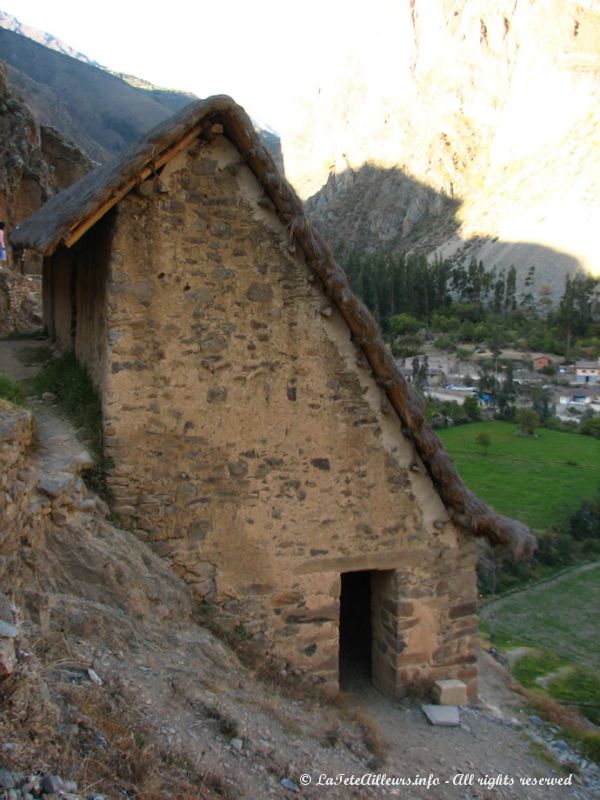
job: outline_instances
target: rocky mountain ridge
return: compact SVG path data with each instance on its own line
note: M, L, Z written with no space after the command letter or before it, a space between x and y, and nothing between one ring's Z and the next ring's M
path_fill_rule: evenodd
M28 38L48 48L64 54L94 66L102 68L102 65L73 48L53 35L28 25L24 24L14 16L0 10L0 28L12 31Z
M104 162L126 149L154 126L197 98L190 93L158 87L138 77L108 70L50 34L22 24L15 18L0 12L0 56L7 62L11 83L25 99L40 124L53 127L95 161ZM257 132L279 167L283 166L280 141L277 135L256 125Z
M139 88L96 66L39 44L26 36L0 27L0 54L9 67L11 83L26 99L41 124L50 125L76 144L94 161L103 162L132 144L148 130L195 98L185 93Z
M488 266L508 267L513 262L522 273L533 263L548 282L562 286L565 274L579 268L600 274L594 231L600 226L596 197L600 188L599 132L600 8L597 3L553 0L543 4L510 0L461 0L403 0L392 9L385 2L376 7L382 15L372 31L366 30L363 47L344 58L324 77L318 94L305 100L303 118L292 138L285 140L284 155L288 176L308 202L309 211L329 241L361 249L420 249L441 255L482 258Z

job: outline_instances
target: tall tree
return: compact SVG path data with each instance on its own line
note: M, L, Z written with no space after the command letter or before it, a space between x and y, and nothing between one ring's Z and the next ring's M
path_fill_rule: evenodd
M510 313L515 310L517 306L516 297L516 269L514 265L511 265L508 271L506 280L505 301L505 312Z

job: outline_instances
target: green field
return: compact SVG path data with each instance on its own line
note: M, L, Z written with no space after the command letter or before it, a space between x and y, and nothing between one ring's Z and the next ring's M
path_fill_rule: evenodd
M481 620L502 644L510 642L544 649L563 659L600 671L600 614L600 564L591 567L580 571L577 567L564 575L536 585L524 591L516 592L494 602L483 605L480 611Z
M533 438L518 434L516 424L501 422L480 422L436 431L464 480L472 490L499 512L524 521L533 528L544 529L563 517L568 509L575 509L584 497L594 496L600 487L600 442L591 437L539 428ZM491 437L491 444L485 454L475 440L483 430Z
M577 708L581 714L596 725L600 725L600 624L600 563L571 568L565 574L483 605L480 611L481 624L495 645L507 650L525 646L530 649L524 652L512 668L514 676L537 696L549 695L572 709ZM568 735L577 739L583 752L596 761L600 760L600 737L598 733L580 736L572 728ZM539 682L541 678L544 682L544 689Z

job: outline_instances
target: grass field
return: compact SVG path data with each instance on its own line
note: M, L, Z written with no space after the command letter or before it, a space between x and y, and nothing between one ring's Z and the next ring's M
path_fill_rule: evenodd
M570 571L565 575L482 606L480 612L481 620L503 647L517 644L543 648L566 660L590 667L600 673L600 613L600 564L583 571Z
M540 694L546 693L571 707L579 707L580 712L596 725L600 724L600 614L600 563L589 567L575 568L558 577L484 605L479 611L483 627L495 645L506 651L523 645L533 649L521 658L513 668L513 673L522 684ZM596 761L600 756L600 737L595 743L587 742L590 753ZM541 688L535 680L547 675L545 689Z
M517 434L517 424L501 422L480 422L436 431L460 473L469 487L499 512L524 521L534 528L545 529L571 509L577 508L583 498L595 495L600 487L600 442L590 437L538 428L535 438ZM491 444L485 454L475 439L483 430L491 437Z

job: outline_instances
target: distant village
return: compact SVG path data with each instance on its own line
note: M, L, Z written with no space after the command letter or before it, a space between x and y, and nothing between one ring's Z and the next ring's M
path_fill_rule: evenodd
M492 415L495 410L494 393L484 389L480 386L482 376L491 366L493 378L499 388L506 383L508 376L506 367L509 363L512 368L511 378L514 389L514 404L517 408L532 406L532 394L543 395L550 416L556 417L563 423L577 425L584 418L600 414L600 358L595 360L582 360L566 363L557 355L542 353L525 353L514 350L504 350L495 355L483 346L476 346L466 359L454 354L421 353L416 356L398 359L397 363L406 380L415 384L416 368L425 368L422 390L427 397L463 405L467 397L474 397L478 402L483 416Z

